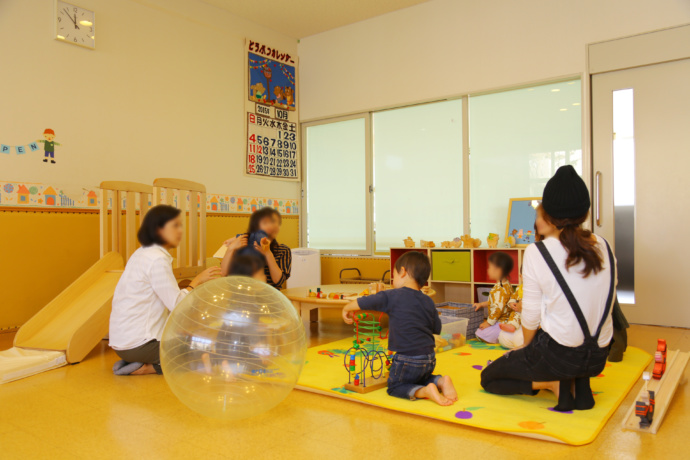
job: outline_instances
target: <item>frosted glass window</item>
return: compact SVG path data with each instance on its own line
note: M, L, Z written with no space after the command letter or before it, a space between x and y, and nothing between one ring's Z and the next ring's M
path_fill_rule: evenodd
M615 253L618 263L618 285L617 290L619 302L626 304L635 304L634 279L635 202L635 153L634 130L633 89L622 89L613 91L613 177L613 190L615 233Z
M582 175L581 124L581 84L576 80L473 97L469 101L470 125L470 219L472 237L484 239L490 233L498 233L501 242L505 235L509 198L540 197L547 181L560 166L570 163Z
M307 246L316 249L362 251L366 249L366 202L368 195L366 184L366 122L364 117L350 120L312 126L306 128L307 170Z
M410 235L416 241L421 239L437 241L448 240L463 234L462 100L453 100L376 113L373 117L375 251L379 252L386 251L391 247L403 247L403 239Z

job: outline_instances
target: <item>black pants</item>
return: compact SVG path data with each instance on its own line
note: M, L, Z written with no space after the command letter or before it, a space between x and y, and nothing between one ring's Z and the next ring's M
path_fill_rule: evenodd
M152 364L158 374L162 374L160 363L160 342L154 339L138 347L127 350L114 350L120 358L129 363L134 362L138 362L146 364Z
M501 357L486 367L481 374L481 385L489 393L508 395L516 394L535 395L538 391L532 389L532 382L560 381L584 377L592 377L601 373L605 366L608 353L608 347L595 349L582 347L573 348L561 345L551 338L547 333L540 329L533 340L527 347L513 351Z

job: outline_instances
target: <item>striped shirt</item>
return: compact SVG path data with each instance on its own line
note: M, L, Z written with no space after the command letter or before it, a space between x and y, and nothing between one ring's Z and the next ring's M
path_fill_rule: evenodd
M291 271L292 257L290 248L286 245L278 243L276 248L271 248L271 250L278 266L282 270L282 275L279 281L274 283L271 276L269 267L265 266L265 273L268 284L278 289L280 289L290 276Z

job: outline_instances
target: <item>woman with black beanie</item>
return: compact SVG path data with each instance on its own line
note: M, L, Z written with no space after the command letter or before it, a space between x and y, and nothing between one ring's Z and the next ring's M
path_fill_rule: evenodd
M568 165L561 167L546 185L537 215L536 228L543 240L526 248L523 263L523 293L522 326L525 345L508 353L492 363L481 374L481 384L487 392L504 395L515 394L535 395L542 389L553 391L559 401L554 410L564 411L591 409L595 404L588 379L601 373L605 366L613 331L611 311L615 299L616 273L616 262L607 241L582 227L588 216L590 205L588 188L573 167Z

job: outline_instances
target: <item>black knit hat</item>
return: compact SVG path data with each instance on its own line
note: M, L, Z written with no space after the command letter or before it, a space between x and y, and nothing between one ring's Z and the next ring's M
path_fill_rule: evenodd
M557 219L578 218L583 216L589 211L590 205L590 197L586 184L571 165L566 165L560 167L552 178L546 184L543 194L542 205L547 214Z

